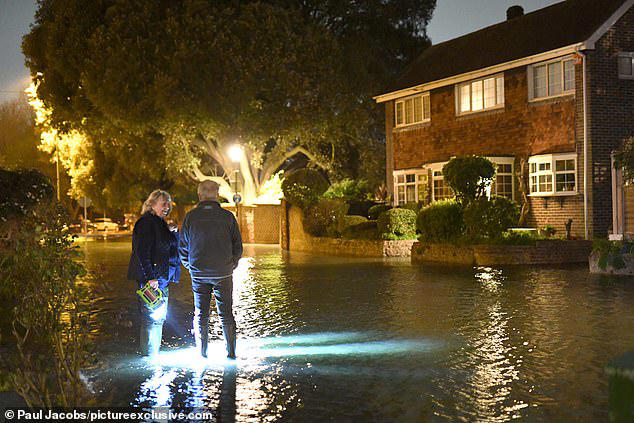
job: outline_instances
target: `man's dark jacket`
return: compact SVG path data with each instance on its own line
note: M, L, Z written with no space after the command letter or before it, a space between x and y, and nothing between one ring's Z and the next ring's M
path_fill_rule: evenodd
M178 282L180 277L180 264L178 260L178 235L170 230L167 224L162 218L148 211L140 217L135 224L133 231L132 246L132 252L128 269L128 279L146 282L153 279L158 279L160 288L165 288L169 282Z
M230 276L237 265L243 251L242 243L238 225L236 220L232 213L221 208L217 201L202 201L186 215L180 233L179 251L181 260L185 268L189 270L192 278L204 279L209 278L218 278Z

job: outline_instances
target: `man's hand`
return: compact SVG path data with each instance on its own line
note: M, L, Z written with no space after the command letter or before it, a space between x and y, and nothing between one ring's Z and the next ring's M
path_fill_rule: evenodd
M148 281L150 285L153 289L158 289L159 285L159 283L157 279L153 279Z

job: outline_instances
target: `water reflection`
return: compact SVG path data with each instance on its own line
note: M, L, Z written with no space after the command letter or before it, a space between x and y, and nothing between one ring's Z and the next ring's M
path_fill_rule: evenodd
M133 355L137 333L127 322L136 323L135 297L130 283L125 280L125 265L129 256L129 244L95 244L85 250L90 266L101 273L83 283L100 289L93 303L92 332L97 342L98 367L89 374L103 403L116 406L161 407L211 410L217 421L504 421L516 418L528 421L605 421L607 417L607 378L602 370L608 359L634 347L634 285L615 278L594 278L583 268L461 268L414 266L403 260L344 258L281 252L275 247L248 246L235 276L234 304L238 330L238 360L229 363L224 357L223 337L219 324L211 338L209 360L196 360L190 330L193 310L191 287L187 276L172 289L162 352L157 361L147 362Z

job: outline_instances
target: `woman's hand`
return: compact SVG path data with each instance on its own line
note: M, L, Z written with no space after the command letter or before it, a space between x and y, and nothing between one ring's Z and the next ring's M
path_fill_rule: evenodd
M158 289L159 285L159 283L157 279L153 279L148 281L150 285L153 289Z

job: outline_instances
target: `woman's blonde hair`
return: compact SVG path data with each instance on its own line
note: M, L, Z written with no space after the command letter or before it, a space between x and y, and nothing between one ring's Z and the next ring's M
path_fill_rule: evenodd
M141 216L147 212L152 210L152 208L160 198L164 199L168 202L169 208L168 214L172 211L171 197L168 192L158 189L153 191L144 202L141 209Z

